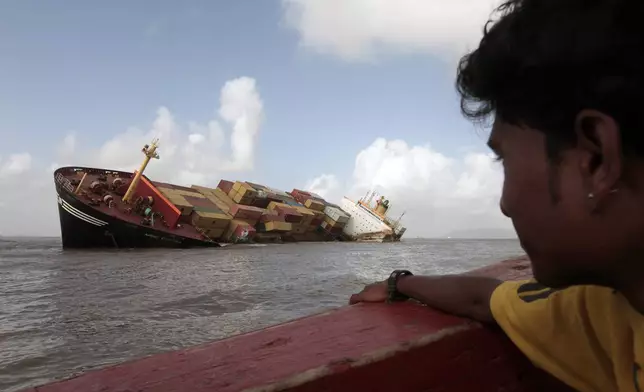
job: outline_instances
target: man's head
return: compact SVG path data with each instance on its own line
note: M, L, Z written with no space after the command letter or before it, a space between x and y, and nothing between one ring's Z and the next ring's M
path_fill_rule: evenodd
M535 275L541 282L555 287L579 283L619 286L632 276L644 271L644 47L644 0L510 0L500 7L501 18L494 24L488 24L478 49L461 59L457 84L462 97L462 112L473 120L495 116L489 144L503 161L505 176L501 208L512 220L522 244L532 261Z

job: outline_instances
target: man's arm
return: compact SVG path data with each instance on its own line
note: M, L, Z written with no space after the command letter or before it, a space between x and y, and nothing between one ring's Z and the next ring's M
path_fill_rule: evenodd
M399 278L397 287L398 291L429 306L447 313L469 318L488 323L495 323L490 306L490 301L493 291L503 282L497 279L486 277L455 275L447 275L445 276L407 276Z
M503 282L494 278L458 275L446 275L444 276L403 276L398 279L397 290L403 294L420 301L434 308L453 314L478 320L484 322L495 323L490 306L490 301L493 291ZM384 302L387 298L387 280L368 285L359 293L352 295L350 300L351 304L362 302Z

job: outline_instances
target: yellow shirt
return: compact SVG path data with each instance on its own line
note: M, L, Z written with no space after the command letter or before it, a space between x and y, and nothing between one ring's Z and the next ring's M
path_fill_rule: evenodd
M496 321L514 343L533 363L579 391L612 392L644 392L644 316L634 310L622 295L608 288L593 286L577 286L559 290L548 288L532 280L502 283L494 292L491 299L491 310Z

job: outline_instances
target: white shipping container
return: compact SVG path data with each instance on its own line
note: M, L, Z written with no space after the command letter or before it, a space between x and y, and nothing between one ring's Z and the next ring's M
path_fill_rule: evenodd
M340 223L344 223L348 222L349 218L350 218L348 214L347 214L343 211L337 208L328 206L324 208L324 212L329 218Z

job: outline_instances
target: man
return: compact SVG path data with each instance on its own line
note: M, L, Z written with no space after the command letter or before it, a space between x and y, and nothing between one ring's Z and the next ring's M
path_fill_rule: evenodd
M386 281L370 285L350 299L352 303L411 297L444 311L498 325L535 364L579 391L640 391L644 386L644 241L644 0L511 0L499 7L500 19L487 25L479 47L460 61L457 83L464 115L479 120L495 116L488 144L503 163L505 178L500 205L502 212L511 219L522 245L531 260L535 280L503 283L494 279L465 276L425 277L396 272Z

